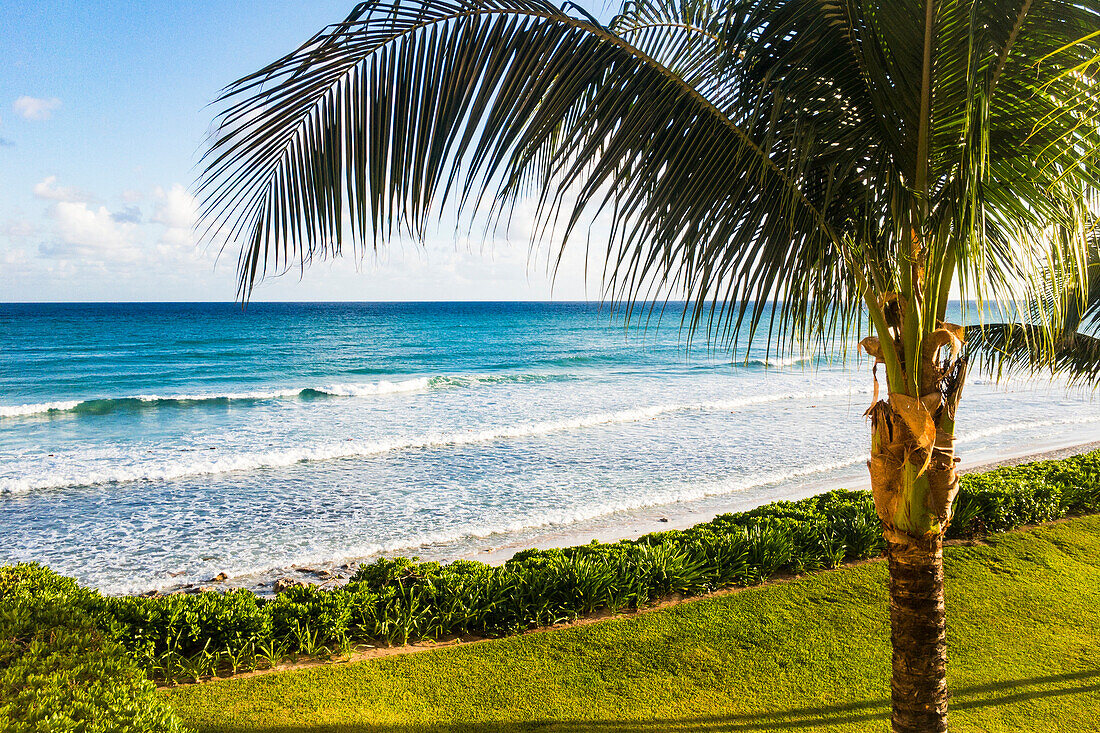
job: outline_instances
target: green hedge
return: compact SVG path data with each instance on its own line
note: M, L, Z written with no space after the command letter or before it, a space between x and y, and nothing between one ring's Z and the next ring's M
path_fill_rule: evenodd
M834 491L795 502L778 502L739 514L726 514L687 530L652 533L636 540L591 544L561 549L522 551L499 568L468 560L444 564L406 559L381 559L361 567L344 588L294 587L269 600L243 590L157 597L107 597L66 584L65 601L94 619L98 628L120 641L156 680L181 680L272 665L291 654L322 655L343 651L357 643L399 643L467 633L502 635L569 620L595 611L639 608L669 594L696 595L720 588L758 584L781 572L801 573L878 555L884 550L880 527L869 492ZM1076 514L1100 511L1100 451L1060 461L1041 462L964 476L949 538L970 537ZM35 577L48 570L25 564L7 572Z
M955 510L955 518L947 533L948 538L972 537L990 533L1007 531L1021 526L1055 520L1063 517L1100 511L1100 450L1058 461L1043 461L963 476Z
M91 601L95 594L77 587L75 582L38 566L0 567L0 730L21 733L26 732L135 733L184 730L176 717L163 705L141 667L132 656L72 600Z

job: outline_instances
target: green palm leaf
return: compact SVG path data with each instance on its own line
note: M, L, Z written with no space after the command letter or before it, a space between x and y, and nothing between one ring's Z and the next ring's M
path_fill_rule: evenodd
M847 323L858 300L842 268L840 243L822 214L844 190L802 190L805 160L768 154L753 133L764 111L729 116L730 94L725 85L690 84L701 68L727 74L733 58L726 39L736 26L727 14L661 16L662 6L632 6L606 29L587 16L545 4L512 0L505 2L362 4L342 23L325 30L300 49L229 88L216 137L205 160L202 221L208 232L242 244L239 266L242 295L262 276L342 252L347 241L376 247L402 231L421 236L437 202L455 196L474 209L487 203L490 216L503 216L522 193L535 191L541 223L561 220L560 241L604 211L613 211L607 292L624 298L672 287L700 304L722 300L781 302L786 325L826 324L840 312ZM668 21L684 36L664 46L653 42L642 25ZM816 271L815 277L792 282L783 276L790 271Z
M1071 286L1050 287L1046 297L1032 303L1028 312L1008 322L988 323L967 328L968 348L971 356L983 370L997 377L1020 373L1045 373L1066 377L1069 381L1094 386L1100 385L1100 230L1094 229L1086 279ZM1041 347L1047 335L1040 324L1045 320L1053 320L1048 316L1044 320L1044 312L1060 314L1064 320L1050 350ZM1054 300L1059 292L1072 289L1075 295L1065 307ZM1049 281L1064 279L1066 274L1051 270L1047 275Z
M245 297L263 276L356 248L375 248L403 232L421 237L446 200L500 223L525 196L538 202L537 229L561 244L602 216L610 224L604 282L609 298L631 300L675 292L691 301L690 325L706 321L732 341L749 315L750 335L768 312L773 341L790 347L849 333L876 292L904 289L909 232L916 227L929 241L928 287L945 297L927 299L929 324L941 316L949 285L957 274L965 295L1002 303L1025 304L1039 292L1050 223L1066 224L1066 191L1096 184L1095 78L1089 65L1098 45L1087 37L1099 16L1090 3L1042 2L937 3L927 126L921 120L924 3L784 0L743 3L632 1L606 27L577 8L527 0L432 2L366 2L296 51L228 88L200 187L207 234L240 244L240 289Z

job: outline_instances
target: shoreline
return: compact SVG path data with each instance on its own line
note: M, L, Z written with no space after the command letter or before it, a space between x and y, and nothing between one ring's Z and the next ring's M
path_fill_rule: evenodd
M583 544L593 540L608 542L637 538L653 532L668 530L682 530L710 520L722 514L746 511L774 501L794 501L837 489L870 490L870 482L863 460L838 474L789 485L784 491L771 492L761 501L754 495L727 494L693 501L650 507L643 512L634 512L635 516L625 522L616 522L600 531L593 532L581 527L564 527L557 531L541 532L534 542L526 541L509 542L496 547L462 555L459 559L476 560L492 565L501 565L517 552L533 547L547 549ZM1100 449L1100 440L1053 440L1030 448L1025 454L1003 450L976 452L970 460L964 456L959 468L959 475L1044 460L1053 460Z
M995 461L973 465L958 472L964 474L990 470L997 468L1018 466L1027 463L1050 460L1057 460L1094 451L1100 449L1100 440L1057 449L1042 451L1042 452L1007 458Z
M534 530L494 546L462 551L453 543L437 547L425 546L359 558L343 558L302 566L279 567L259 573L160 588L125 595L161 595L247 589L261 596L274 596L281 587L307 584L336 587L347 582L360 564L382 557L412 557L432 561L471 560L500 566L521 550L567 547L594 541L605 543L634 539L653 532L685 529L726 513L744 511L775 501L792 501L838 489L867 490L869 486L865 465L861 462L838 474L789 486L786 490L761 495L759 491L739 496L737 492L690 501L654 506L628 513L633 516L611 515L565 527ZM978 452L973 459L960 461L960 475L1044 460L1056 460L1100 449L1100 440L1078 441L1051 441L1030 448L1027 453L1013 453L1005 450ZM771 484L764 484L760 489L777 488Z

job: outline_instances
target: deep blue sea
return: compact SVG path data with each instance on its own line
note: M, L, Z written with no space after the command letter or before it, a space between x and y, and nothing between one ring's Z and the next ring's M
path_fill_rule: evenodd
M626 329L621 318L591 304L559 303L347 304L253 304L244 310L233 304L0 304L0 562L36 560L108 592L124 592L204 580L222 570L244 583L294 565L339 562L389 551L431 557L496 556L526 545L614 537L700 521L717 512L808 493L828 485L862 483L869 428L863 417L873 385L868 360L746 358L745 351L711 353L701 339L687 349L675 305L659 325ZM974 375L961 407L959 450L970 462L1100 439L1100 409L1089 393L1041 380L995 384Z

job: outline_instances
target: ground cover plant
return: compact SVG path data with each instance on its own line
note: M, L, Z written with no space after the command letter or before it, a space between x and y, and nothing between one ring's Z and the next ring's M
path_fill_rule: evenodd
M10 606L22 598L47 599L44 614L56 604L91 621L98 633L121 645L153 680L186 682L273 666L297 654L313 657L342 654L358 644L398 644L457 635L505 635L575 619L594 612L636 609L673 594L692 596L721 588L756 585L781 573L798 574L881 555L884 545L870 492L833 491L799 501L772 503L743 513L727 514L686 530L653 533L634 540L557 549L523 551L499 568L468 560L443 564L404 558L381 559L360 567L346 587L295 586L268 600L246 590L147 597L105 597L37 565L5 567L0 601ZM1100 455L1099 451L1057 461L1045 461L964 476L951 537L970 538L1073 515L1100 511Z
M584 732L747 731L882 732L889 705L890 653L886 563L871 562L587 625L350 664L330 665L165 689L161 694L196 733L307 731L317 733L460 731L483 733L529 730ZM982 544L949 546L945 552L953 688L952 729L976 733L1100 731L1100 587L1100 517L1093 516L990 537Z
M108 631L101 630L79 606L96 594L78 587L75 582L41 568L23 567L0 568L0 730L16 733L46 732L115 733L167 733L184 730L176 717L155 694L155 686L147 679L144 671Z

